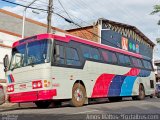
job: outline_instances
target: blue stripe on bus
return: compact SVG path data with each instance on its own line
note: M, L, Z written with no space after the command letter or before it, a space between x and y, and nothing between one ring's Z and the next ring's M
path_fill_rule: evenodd
M121 91L121 87L123 83L125 78L126 78L126 76L120 75L116 75L113 79L110 85L109 89L108 96L120 96Z
M10 75L8 75L8 82L11 83L12 83L12 79L11 81Z
M131 96L132 94L133 86L137 77L133 76L127 76L124 81L122 85L121 90L120 96Z

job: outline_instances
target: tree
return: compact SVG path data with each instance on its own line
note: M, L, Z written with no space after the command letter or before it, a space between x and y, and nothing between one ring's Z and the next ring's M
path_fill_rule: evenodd
M160 5L156 5L155 4L154 9L151 13L151 15L155 15L154 14L160 13ZM158 22L158 25L160 25L160 19Z

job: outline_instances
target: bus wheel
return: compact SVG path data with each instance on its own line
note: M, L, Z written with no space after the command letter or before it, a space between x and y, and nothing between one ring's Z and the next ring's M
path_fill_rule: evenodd
M137 100L144 100L145 98L145 92L144 88L142 84L140 84L139 87L139 94L137 98L139 99Z
M35 103L38 108L48 108L51 103L50 101L36 101Z
M79 83L75 83L72 90L72 94L71 105L75 107L79 107L84 105L86 98L86 91L84 87L84 86Z
M157 94L157 98L160 98L160 92Z
M122 101L122 97L110 97L107 99L111 102L115 102Z

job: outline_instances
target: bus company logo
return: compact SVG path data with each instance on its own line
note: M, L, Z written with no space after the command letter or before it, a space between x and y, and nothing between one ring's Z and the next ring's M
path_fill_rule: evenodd
M123 36L121 42L122 45L122 49L127 50L128 50L128 39L124 37Z

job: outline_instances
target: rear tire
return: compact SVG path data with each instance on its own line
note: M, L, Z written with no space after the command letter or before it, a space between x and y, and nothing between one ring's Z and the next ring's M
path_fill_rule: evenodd
M48 108L51 103L50 101L38 101L36 102L35 103L38 108Z
M80 107L84 105L86 98L86 92L85 88L82 84L78 83L75 83L72 89L72 94L71 105L75 107Z
M132 99L135 100L144 100L145 98L145 92L144 88L142 84L140 84L139 87L139 95L137 96L132 96Z
M160 98L160 92L157 94L157 98Z
M144 100L145 98L145 92L144 88L142 84L140 84L139 87L139 91L138 100Z

